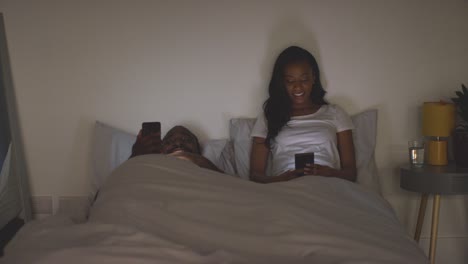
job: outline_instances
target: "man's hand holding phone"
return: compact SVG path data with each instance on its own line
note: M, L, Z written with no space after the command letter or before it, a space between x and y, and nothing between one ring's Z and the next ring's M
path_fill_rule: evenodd
M160 122L146 122L142 124L142 128L139 132L137 139L132 149L132 157L140 155L159 153L161 153L161 126Z

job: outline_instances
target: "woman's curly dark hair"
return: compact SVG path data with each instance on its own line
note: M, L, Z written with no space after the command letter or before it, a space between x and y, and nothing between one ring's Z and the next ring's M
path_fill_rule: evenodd
M268 130L266 141L267 146L271 146L271 143L275 138L283 127L287 124L291 117L292 104L286 89L284 76L286 66L293 63L307 62L311 67L314 78L314 82L310 96L313 103L319 105L329 104L324 99L326 92L323 88L320 79L320 71L316 59L311 53L304 49L296 46L290 46L281 52L275 62L271 79L269 85L269 97L263 105L263 108Z

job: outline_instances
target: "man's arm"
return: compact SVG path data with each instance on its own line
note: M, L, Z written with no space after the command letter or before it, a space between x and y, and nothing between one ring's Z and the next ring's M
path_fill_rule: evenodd
M199 154L186 152L174 152L176 153L169 154L169 155L182 159L190 161L194 163L200 167L212 170L219 172L224 173L224 172L215 166L210 160L203 156Z
M150 134L150 135L143 137L141 131L141 129L137 137L136 141L132 147L132 153L130 157L128 158L132 158L136 156L148 154L159 153L161 152L161 136L160 132Z

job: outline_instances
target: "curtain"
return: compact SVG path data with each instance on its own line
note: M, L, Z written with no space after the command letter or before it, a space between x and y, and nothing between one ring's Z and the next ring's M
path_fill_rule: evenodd
M9 170L9 177L7 187L8 197L19 197L21 213L21 217L26 221L31 220L32 216L27 170L20 130L13 82L10 67L4 22L3 14L0 13L0 71L1 75L0 84L0 103L1 105L0 124L0 139L0 158L3 169L5 158L7 156L9 145L11 139ZM14 206L14 202L9 202L6 206Z

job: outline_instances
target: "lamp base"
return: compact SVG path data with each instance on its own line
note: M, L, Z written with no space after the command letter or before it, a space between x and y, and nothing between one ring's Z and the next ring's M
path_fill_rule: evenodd
M443 166L448 164L447 152L448 150L448 142L445 140L441 140L437 141L433 140L429 140L427 146L427 163L430 165L436 165Z

